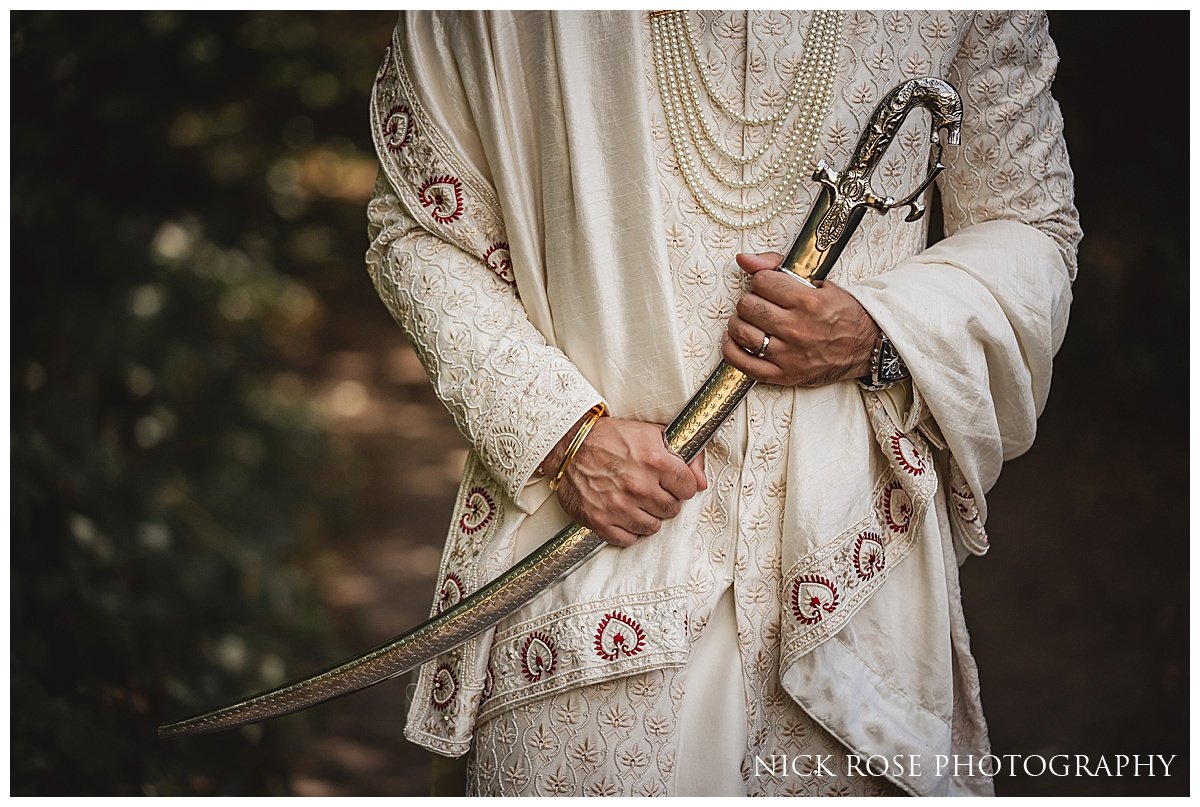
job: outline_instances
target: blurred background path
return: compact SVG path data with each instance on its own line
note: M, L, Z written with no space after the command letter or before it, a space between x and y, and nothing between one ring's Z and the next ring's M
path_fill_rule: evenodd
M347 283L343 292L329 298L329 326L322 335L321 361L303 381L330 414L329 431L343 453L355 457L364 486L357 491L358 514L353 531L326 544L322 593L334 616L339 646L355 654L413 627L428 616L443 540L466 455L465 443L435 396L414 352L378 302L364 269L357 283ZM319 708L327 729L301 750L295 769L294 789L300 795L421 795L429 792L429 753L403 739L403 721L410 678L405 676Z

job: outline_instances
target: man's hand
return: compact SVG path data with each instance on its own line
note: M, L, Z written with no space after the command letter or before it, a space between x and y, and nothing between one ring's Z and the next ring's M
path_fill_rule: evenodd
M663 440L664 425L604 417L596 423L569 465L557 488L557 495L564 510L610 544L629 547L640 538L657 533L665 520L678 515L682 503L707 487L702 453L689 465L666 449ZM544 473L554 474L575 431L573 427L539 466Z
M738 302L723 339L722 356L733 366L757 380L778 385L818 386L869 375L870 360L880 329L871 317L851 295L830 282L825 282L817 289L810 288L783 273L772 271L782 263L784 257L778 253L738 254L736 260L741 269L752 276L750 290ZM750 354L760 350L765 334L770 336L769 346L761 359Z

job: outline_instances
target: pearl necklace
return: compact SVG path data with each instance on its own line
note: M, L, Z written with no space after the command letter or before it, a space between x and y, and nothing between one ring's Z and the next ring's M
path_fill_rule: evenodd
M837 50L840 44L843 11L815 12L805 39L802 64L783 104L769 115L753 116L742 114L717 90L700 59L698 45L685 11L651 13L655 66L668 129L676 161L698 206L713 220L737 230L753 229L772 220L792 201L811 164L822 123L832 103ZM740 124L744 142L747 128L769 128L760 146L740 153L726 146L701 104L702 89L715 117L722 113ZM725 197L731 189L739 199L747 189L753 189L757 201L733 201ZM735 173L750 173L744 178L728 175L719 163L724 159ZM778 142L777 154L763 165L755 167ZM705 178L705 170L724 190L715 190ZM792 124L783 137L788 119ZM769 192L762 186L773 186Z

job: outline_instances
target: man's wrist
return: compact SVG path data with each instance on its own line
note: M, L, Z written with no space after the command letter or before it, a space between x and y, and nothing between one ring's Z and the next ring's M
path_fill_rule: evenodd
M859 354L860 361L851 370L850 378L859 379L869 376L872 370L873 362L879 339L883 334L882 330L871 316L865 311L868 327L862 342L862 348Z
M591 417L592 409L576 420L549 452L538 466L537 471L544 476L553 475L561 465L567 450L574 437L587 420Z
M546 476L553 474L560 464L565 455L566 449L572 437L585 420L585 416L574 423L564 436L554 446L538 466L538 471L541 475Z

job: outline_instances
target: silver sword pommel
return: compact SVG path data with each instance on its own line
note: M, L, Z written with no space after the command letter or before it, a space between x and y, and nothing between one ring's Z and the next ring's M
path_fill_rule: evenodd
M909 80L897 86L884 97L872 114L845 168L836 172L823 161L818 162L812 178L823 186L806 221L779 269L810 284L825 279L869 207L882 214L898 206L908 205L911 209L905 221L915 221L925 213L925 206L919 199L945 167L941 160L944 148L940 132L946 131L945 143L956 146L960 142L963 111L960 95L949 83L937 78L928 77ZM931 115L929 174L913 192L901 200L876 194L869 185L870 177L910 112L919 107L927 109Z

